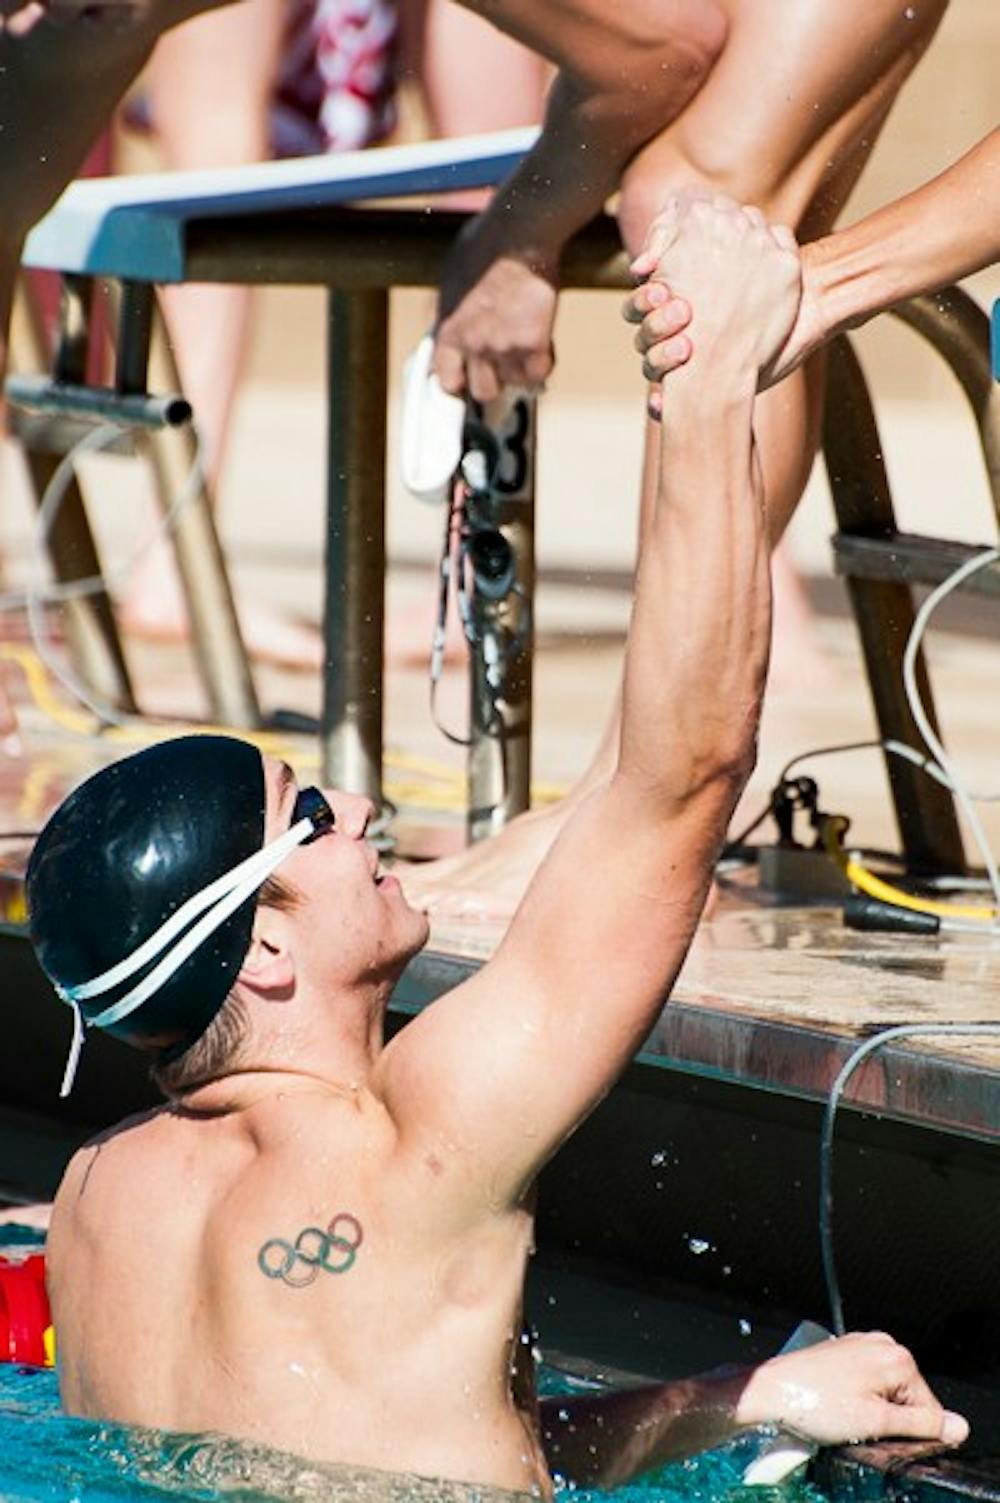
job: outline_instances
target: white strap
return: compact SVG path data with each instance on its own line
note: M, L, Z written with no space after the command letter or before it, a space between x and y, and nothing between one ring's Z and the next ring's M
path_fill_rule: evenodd
M158 929L131 954L104 973L88 982L59 987L59 996L68 1003L83 1001L109 991L161 954L199 915L249 880L250 885L244 896L249 896L286 857L314 831L312 819L304 818L283 835L229 870L190 898ZM219 920L203 931L207 935L232 911L231 907Z
M59 1094L60 1099L68 1097L73 1088L84 1041L84 1021L79 1004L74 1001L70 1003L74 1014L72 1039Z

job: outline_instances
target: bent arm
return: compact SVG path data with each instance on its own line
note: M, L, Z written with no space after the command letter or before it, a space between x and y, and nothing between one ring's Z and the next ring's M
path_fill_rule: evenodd
M625 165L639 149L680 113L704 80L723 46L724 22L715 5L692 4L690 0L639 0L620 8L584 0L503 0L498 4L466 0L466 7L482 15L558 67L539 142L497 194L485 221L507 224L507 242L523 237L529 254L534 243L547 264L556 264L565 241L595 215L618 186Z
M544 1399L540 1405L540 1427L547 1463L552 1474L578 1488L616 1487L643 1473L725 1443L743 1428L736 1417L739 1398L748 1374L742 1370L613 1393Z
M911 1354L884 1333L855 1333L808 1349L776 1356L752 1369L735 1369L617 1393L546 1401L540 1406L543 1441L551 1470L579 1486L615 1486L640 1473L728 1441L741 1431L767 1424L793 1432L820 1446L892 1437L932 1440L955 1446L969 1435L966 1419L943 1408L925 1382Z
M124 94L143 66L162 32L200 12L233 0L135 0L127 5L69 0L43 8L7 1L2 11L11 18L0 23L0 258L0 396L6 370L9 315L24 239L34 223L49 209L76 172Z
M629 0L628 5L610 6L600 0L467 0L466 5L554 63L559 68L538 142L484 211L468 224L449 257L442 275L435 359L438 375L448 390L488 401L505 385L539 384L552 366L551 339L560 258L567 240L596 214L618 186L623 169L640 148L681 112L705 79L724 45L724 15L713 0Z

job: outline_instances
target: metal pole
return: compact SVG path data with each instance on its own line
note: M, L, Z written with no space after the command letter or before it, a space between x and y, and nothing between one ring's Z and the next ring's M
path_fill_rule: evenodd
M1000 386L993 378L990 359L990 329L988 316L975 301L959 287L948 287L935 294L920 296L892 310L898 317L928 340L946 362L963 389L976 419L996 517L1000 524Z
M467 830L471 843L491 836L530 805L535 562L534 555L534 517L536 406L533 399L520 395L512 402L501 399L484 413L485 424L496 440L499 461L488 496L488 523L508 541L513 563L512 587L496 600L474 587L472 597L473 623L477 640L471 662L470 745L467 762L468 809ZM498 691L486 644L491 636L494 642L508 645L513 654L504 662Z
M326 783L367 796L378 804L382 795L382 702L385 550L384 531L388 316L388 292L381 289L347 293L331 289L329 307L329 377L328 492L324 626L326 653L321 739L322 775Z
M148 452L162 510L171 508L185 487L194 485L193 495L174 520L172 541L191 624L192 644L213 717L227 726L250 729L260 726L261 718L254 683L235 608L222 549L215 526L211 494L204 474L192 476L198 456L197 438L190 424L157 430L148 441ZM153 368L168 389L177 390L178 375L166 337L153 343ZM133 304L143 291L153 297L153 288L124 284L121 324L126 336L130 324L141 330L145 323ZM124 358L120 350L121 371L131 370L133 379L138 378L141 363L129 359L127 349Z
M842 336L830 346L828 391L824 419L823 448L840 535L889 537L896 531L894 510L882 458L882 448L864 377L849 342ZM918 746L921 739L905 696L902 679L902 656L914 619L914 608L908 584L850 577L848 584L880 735ZM921 770L886 754L886 765L900 837L908 859L917 869L961 871L966 867L961 836L951 793L924 775ZM918 662L918 680L931 723L938 728L922 653Z

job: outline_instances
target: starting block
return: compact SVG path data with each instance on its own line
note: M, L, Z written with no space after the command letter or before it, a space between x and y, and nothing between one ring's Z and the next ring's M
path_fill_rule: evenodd
M114 279L121 287L115 392L99 394L100 404L146 411L154 285L187 282L319 284L330 289L330 444L328 466L328 568L324 625L328 646L321 747L325 779L378 799L381 792L384 454L387 388L386 354L388 290L395 285L435 285L441 261L465 216L415 207L386 209L381 202L498 184L533 145L538 130L529 127L481 136L236 168L81 181L71 185L27 240L23 264L60 273L64 284L64 323L53 382L13 381L10 398L44 412L94 410L94 392L84 389L81 357L93 280ZM177 535L178 557L192 615L196 645L215 717L241 726L259 723L259 712L209 508L206 503L185 512ZM166 487L175 491L194 454L190 429L162 431L156 443L173 456ZM614 230L600 241L602 262L618 254Z
M470 137L229 168L81 180L72 184L27 238L22 264L85 277L97 276L159 284L191 281L188 238L202 221L252 217L272 220L367 201L422 196L496 185L509 174L535 142L538 128L528 127Z

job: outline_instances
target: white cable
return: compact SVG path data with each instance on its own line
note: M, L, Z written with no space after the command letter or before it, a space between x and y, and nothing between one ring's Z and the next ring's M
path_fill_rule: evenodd
M865 1059L887 1044L906 1038L944 1036L1000 1036L1000 1022L970 1022L910 1024L891 1027L862 1042L848 1057L832 1085L825 1108L820 1140L820 1187L819 1230L822 1262L834 1333L839 1336L845 1334L843 1303L837 1274L833 1242L833 1184L832 1179L834 1132L837 1110L848 1081Z
M120 726L127 722L114 707L98 699L52 652L42 608L45 604L79 598L124 584L148 550L176 527L177 520L203 485L202 441L195 428L196 449L191 468L174 501L135 550L116 568L104 574L58 584L46 584L47 541L73 478L78 457L87 452L98 452L119 437L123 430L119 424L104 424L83 436L60 461L43 494L32 537L32 571L25 595L0 595L0 610L25 607L34 650L55 678L102 722Z
M794 756L783 768L778 781L783 782L794 768L802 763L822 757L857 751L880 749L907 761L921 770L951 792L955 791L951 780L938 764L924 752L894 738L877 738L868 740L812 748ZM1000 792L989 793L967 790L969 798L978 803L1000 803Z
M903 659L903 681L909 707L925 743L940 769L949 780L954 797L964 815L982 856L998 912L1000 914L1000 872L983 825L961 778L930 724L916 680L916 664L922 638L932 614L945 598L975 573L1000 559L1000 549L990 548L968 559L926 598L918 611L908 638ZM999 918L994 926L1000 926Z
M27 595L27 619L34 649L51 674L77 699L105 722L119 725L124 723L121 716L111 706L100 704L76 676L61 663L51 649L42 608L47 541L60 507L74 475L77 460L83 453L101 450L119 437L121 430L118 425L104 424L83 436L60 461L43 494L36 519L32 541L32 566Z

